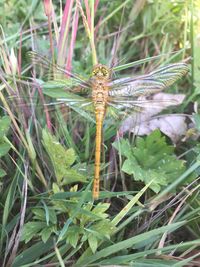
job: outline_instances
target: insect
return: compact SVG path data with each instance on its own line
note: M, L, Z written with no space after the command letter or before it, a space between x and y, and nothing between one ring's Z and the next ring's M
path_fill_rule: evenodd
M93 199L98 199L99 195L100 175L101 154L102 132L102 126L108 109L113 108L118 114L129 114L135 110L142 109L143 101L138 100L138 97L143 96L147 96L159 92L172 85L177 80L183 76L188 72L188 66L184 63L175 63L157 69L147 74L139 76L133 76L117 79L112 79L112 69L104 65L100 64L94 66L89 80L82 79L77 75L70 72L64 71L68 78L68 82L64 85L66 93L63 98L57 97L57 102L62 102L76 110L78 108L92 108L95 115L96 127L96 135L95 164L95 168L93 184ZM47 68L51 67L56 73L63 70L58 66L53 64L44 57L32 51L29 55L34 63L42 65Z

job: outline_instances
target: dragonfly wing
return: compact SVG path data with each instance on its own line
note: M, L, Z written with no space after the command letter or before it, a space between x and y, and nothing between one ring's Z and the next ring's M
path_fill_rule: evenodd
M38 95L39 96L29 96L31 97L25 96L19 96L21 97L15 96L8 96L7 100L10 106L14 105L20 107L20 109L26 109L26 111L31 110L29 111L34 110L34 107L40 110L48 109L49 112L55 112L59 107L63 109L64 106L66 106L73 110L90 121L94 123L95 123L93 103L91 99L87 99L83 97L78 96L74 94L67 93L66 92L65 97L54 97L54 100L47 103L45 99Z
M163 82L161 82L151 79L140 79L142 80L137 80L125 85L115 89L109 91L109 96L113 96L111 97L118 96L126 97L128 96L134 98L134 97L138 97L144 95L149 95L154 93L159 92L165 88L165 86Z
M69 80L73 79L73 84L79 85L84 88L87 88L89 85L89 83L85 80L81 78L78 74L70 72L58 65L53 63L45 57L41 55L34 51L30 51L32 52L28 52L27 54L32 63L37 66L41 66L43 68L48 71L48 80L50 76L51 78L50 72L52 72L52 79L56 79L55 78L60 76L63 75L68 78ZM72 79L69 79L70 77Z
M83 117L89 121L94 122L92 123L96 123L96 121L94 115L95 114L94 111L93 103L92 102L90 103L86 103L79 105L70 106L72 109L78 113Z
M176 64L171 64L164 67L158 69L146 75L144 75L136 77L121 79L123 80L117 82L117 81L110 82L109 86L113 87L114 88L109 91L109 96L124 96L137 97L142 95L146 96L163 90L171 85L177 80L183 76L188 72L188 68L187 64L183 63L174 63Z
M82 97L84 96L84 98L91 98L91 89L89 88L82 88L79 86L73 86L73 85L69 79L65 79L67 80L57 80L46 82L45 81L42 85L41 83L42 91L44 94L54 98L67 98L76 97L76 95L78 100L80 95L81 98Z
M181 94L173 94L159 93L154 95L150 97L152 98L142 96L135 99L128 97L113 97L112 101L108 102L108 107L110 107L109 110L113 110L111 114L115 114L115 116L120 116L122 120L131 115L134 113L148 114L149 117L159 113L170 106L175 106L180 105L183 101L185 97L185 95ZM143 116L147 116L148 115L143 115Z
M118 115L121 117L122 122L119 128L119 132L123 133L130 130L136 134L137 134L141 133L141 129L140 127L142 123L143 127L143 131L145 127L150 128L153 124L149 124L160 112L164 110L170 106L173 106L178 105L182 103L185 97L185 95L181 94L172 94L160 93L153 95L151 99L145 99L143 96L143 100L139 99L133 103L132 107L130 102L125 105L125 102L123 107L122 103L120 109L117 105L115 108L120 110L116 110ZM154 125L155 127L155 122Z
M77 100L75 98L73 99L59 99L58 97L57 102L58 103L62 103L60 104L65 105L69 107L76 112L89 121L96 123L94 115L94 109L93 102L85 99L81 99Z

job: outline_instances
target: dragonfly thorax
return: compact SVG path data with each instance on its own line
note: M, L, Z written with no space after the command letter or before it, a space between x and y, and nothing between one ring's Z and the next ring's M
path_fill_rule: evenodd
M99 84L97 80L95 84L94 82L96 81L93 80L92 92L92 96L93 102L95 106L95 108L103 107L104 108L107 102L108 98L108 87L102 83Z
M93 67L92 76L90 80L92 89L92 97L94 105L96 110L103 110L103 113L108 100L108 89L109 91L108 83L110 79L111 71L107 66L100 64L97 65Z

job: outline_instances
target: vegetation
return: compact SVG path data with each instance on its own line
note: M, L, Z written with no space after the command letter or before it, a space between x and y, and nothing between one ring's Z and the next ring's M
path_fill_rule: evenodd
M198 38L200 1L161 1L157 0L95 1L51 1L19 1L0 1L0 57L0 104L0 201L1 205L0 216L0 266L5 267L52 266L103 266L112 265L141 267L150 266L200 266L199 194L200 148L198 141L200 129L200 120L198 104L200 91L199 55L199 43ZM148 105L146 112L150 115L138 123L141 113L138 109L128 120L118 118L115 110L108 110L107 118L104 123L100 199L93 201L91 192L94 170L95 132L96 128L93 111L73 104L76 99L83 98L65 89L72 88L75 92L80 82L70 76L71 71L79 76L82 81L90 78L92 68L98 61L114 68L114 77L124 77L148 73L161 66L182 61L187 62L190 72L167 90L174 105L167 104L169 95L164 94L163 99L147 99L151 109L154 102L163 107L153 114ZM62 66L66 70L63 75L58 66ZM139 131L143 128L149 130L143 134Z

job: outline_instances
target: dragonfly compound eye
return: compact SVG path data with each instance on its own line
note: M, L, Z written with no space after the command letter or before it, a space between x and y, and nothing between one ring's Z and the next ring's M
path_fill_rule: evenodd
M101 71L104 77L109 77L109 71L104 67L102 67Z
M96 69L92 71L92 76L97 76L97 72L98 73Z

